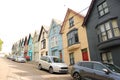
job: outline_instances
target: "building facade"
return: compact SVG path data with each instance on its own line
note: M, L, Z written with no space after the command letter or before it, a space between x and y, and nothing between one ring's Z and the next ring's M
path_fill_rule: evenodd
M120 57L119 59L120 55L120 10L119 12L120 7L119 4L120 6L120 1L118 0L92 0L90 7L86 16L84 20L83 25L85 25L87 30L87 34L89 45L90 50L90 54L91 60L99 61L107 63L112 63L117 65L120 66Z
M28 42L27 35L24 40L24 57L27 58L28 54L27 56L28 50Z
M33 61L38 62L39 60L39 44L38 40L39 32L37 31L35 31L33 38L33 43L34 47L33 45L34 49L33 56Z
M72 65L79 61L86 61L90 60L89 56L89 52L86 33L86 28L82 27L82 25L84 17L78 13L70 9L68 9L66 15L64 19L60 33L62 34L63 48L64 56L64 60L68 65Z
M38 39L39 43L39 60L41 56L45 56L48 55L48 28L45 26L41 26L41 28Z
M33 51L34 53L33 49L34 47L33 43L33 39L32 34L29 34L28 41L28 45L27 43L28 47L28 51L27 55L30 57L30 61L32 61L33 57Z
M64 61L63 58L63 54L62 41L62 37L60 33L61 25L61 21L55 20L57 19L52 19L49 31L48 36L48 43L49 41L48 48L48 55L53 56L57 56L62 60L60 61Z

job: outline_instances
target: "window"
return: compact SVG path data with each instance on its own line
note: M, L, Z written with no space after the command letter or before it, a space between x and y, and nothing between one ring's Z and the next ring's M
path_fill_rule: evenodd
M41 41L41 49L45 49L46 47L46 39L45 39Z
M53 28L53 34L57 33L55 32L57 31L55 25Z
M72 16L69 20L69 26L72 27L74 26L74 20Z
M55 36L51 38L51 48L54 47L58 45L58 41L57 36L56 38Z
M55 56L56 51L52 51L52 56Z
M102 16L108 13L109 11L108 6L106 2L106 1L102 3L98 6L98 12L100 16Z
M112 19L114 20L110 20L98 26L97 30L99 42L107 41L109 39L120 36L120 30L117 24L117 19Z
M112 20L112 23L114 35L114 36L118 37L116 36L120 36L120 30L117 23L117 22L116 18L115 20Z
M43 54L40 55L43 56Z
M107 53L102 53L101 57L102 55L102 62L106 63L110 63L113 64L113 61L111 52L105 52Z
M92 63L88 62L83 62L80 64L84 67L91 68L92 70Z
M76 30L72 30L74 31L69 32L67 36L68 40L68 46L75 44L79 42L78 35L78 31Z
M46 56L48 56L48 52L46 50Z
M45 33L43 31L42 39L46 38L45 37Z
M96 70L103 71L103 69L107 69L102 65L97 63L94 63L93 68Z
M70 53L69 55L70 61L70 65L73 65L75 63L74 60L74 53Z

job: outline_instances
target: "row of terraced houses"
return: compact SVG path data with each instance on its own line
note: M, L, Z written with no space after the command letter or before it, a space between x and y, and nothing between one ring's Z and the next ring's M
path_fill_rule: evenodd
M57 56L63 61L69 65L73 65L75 63L79 61L91 61L89 60L116 64L116 65L120 66L120 40L120 10L119 12L120 5L120 1L118 0L92 0L88 11L85 17L78 13L70 9L67 10L65 17L63 22L53 19L51 22L50 27L42 26L41 27L40 31L35 31L34 34L30 34L24 38L12 45L12 54L20 56L24 56L24 57L28 56L30 57L30 61L34 61L38 62L41 56L48 56L46 55L53 56Z

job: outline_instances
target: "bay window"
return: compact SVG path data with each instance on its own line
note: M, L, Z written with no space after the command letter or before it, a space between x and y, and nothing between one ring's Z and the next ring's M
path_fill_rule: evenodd
M70 46L79 42L78 36L78 32L76 28L75 30L70 31L67 35L68 41L68 46Z
M114 20L110 20L102 24L97 27L98 38L100 42L106 41L112 38L120 36L120 28L119 28L117 23L117 19L112 19Z

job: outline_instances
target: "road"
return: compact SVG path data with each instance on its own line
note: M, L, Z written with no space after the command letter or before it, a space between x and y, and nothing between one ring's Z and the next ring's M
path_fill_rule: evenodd
M12 61L8 59L2 58L0 58L0 80L72 80L71 76L69 75L71 74L51 74L47 71L43 70L39 70L37 69L37 65L33 64L29 62L25 63L19 63Z

